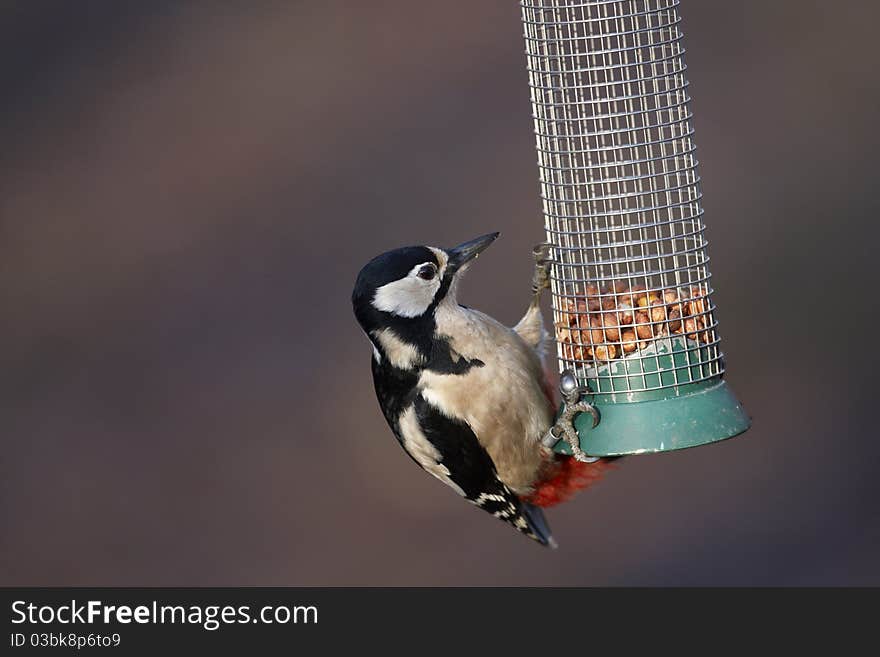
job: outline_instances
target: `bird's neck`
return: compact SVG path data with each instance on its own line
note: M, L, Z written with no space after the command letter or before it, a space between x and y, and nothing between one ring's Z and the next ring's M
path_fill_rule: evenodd
M405 371L419 369L429 360L432 349L432 337L436 326L432 315L416 318L389 318L367 332L379 355L380 364Z
M410 341L392 328L387 327L372 331L370 336L378 350L381 363L389 365L395 369L407 371L421 369L427 362L430 355L430 343L424 345L421 341Z
M430 326L424 326L412 331L401 331L401 327L387 326L371 331L370 335L379 355L374 368L392 377L412 373L418 374L425 370L443 374L463 374L475 367L482 367L485 363L477 357L466 357L456 351L454 344L459 336L468 334L470 323L474 320L470 316L471 311L456 304L444 304L438 309L436 317L432 316ZM438 323L440 319L444 320L442 330L438 330Z

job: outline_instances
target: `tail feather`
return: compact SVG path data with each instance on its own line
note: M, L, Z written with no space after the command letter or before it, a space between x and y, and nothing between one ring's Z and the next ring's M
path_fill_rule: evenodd
M558 545L553 536L541 509L526 502L522 502L522 513L526 520L534 536L533 537L543 545L556 549Z
M522 533L545 546L557 547L541 510L523 501L504 484L497 480L491 492L483 492L474 499L468 499L476 506L507 523Z

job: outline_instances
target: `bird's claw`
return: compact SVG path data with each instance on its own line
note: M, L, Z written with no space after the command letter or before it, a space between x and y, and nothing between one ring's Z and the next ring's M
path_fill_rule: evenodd
M550 287L550 269L552 262L550 254L552 244L545 242L537 245L533 248L533 254L535 261L535 268L532 287L533 294L536 296L540 295L542 291Z
M582 392L574 376L569 370L561 375L560 388L564 401L562 410L556 422L549 430L544 442L546 446L551 447L556 444L559 440L564 439L570 447L573 455L576 460L587 463L591 463L597 461L599 457L592 457L586 454L580 447L580 438L574 426L574 418L581 413L587 412L591 414L593 418L592 429L599 425L600 417L598 410L589 403L581 399Z
M574 413L578 414L583 412L587 412L591 414L593 418L593 422L591 428L594 428L599 425L600 417L598 410L593 406L587 402L581 401L572 406Z
M548 242L543 242L538 244L533 247L533 253L536 261L540 263L549 260L552 244Z

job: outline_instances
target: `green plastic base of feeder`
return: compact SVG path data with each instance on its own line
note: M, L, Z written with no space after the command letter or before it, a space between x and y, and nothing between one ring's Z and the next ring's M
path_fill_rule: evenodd
M600 414L600 423L592 429L592 416L586 412L577 416L574 423L579 435L581 448L590 456L612 456L670 451L707 444L736 436L749 428L751 421L725 381L718 379L679 387L679 396L631 403L594 403ZM564 440L556 444L556 452L571 454L570 447Z
M625 392L626 379L619 375L625 371L633 384L668 385L667 377L673 376L669 367L679 371L679 381L690 369L695 379L699 373L698 368L687 365L687 352L695 353L691 342L667 340L657 346L657 358L628 363L623 359L592 373L600 377L612 373L619 377L601 380L607 385L609 380L615 383L614 390L586 398L600 413L600 423L593 429L593 417L587 412L575 417L574 425L579 435L581 449L590 456L613 456L671 451L702 445L727 439L743 433L750 427L751 421L727 384L718 376L708 380L643 392ZM557 452L571 454L570 447L563 439L554 447ZM652 372L648 370L652 362L656 363Z

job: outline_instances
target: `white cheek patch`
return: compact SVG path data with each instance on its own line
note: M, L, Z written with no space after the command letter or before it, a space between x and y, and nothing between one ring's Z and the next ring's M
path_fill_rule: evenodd
M440 285L441 277L439 273L432 280L428 281L419 278L417 274L418 270L427 263L422 263L413 268L406 277L382 286L377 289L371 304L377 309L401 317L411 318L421 316L430 306Z

